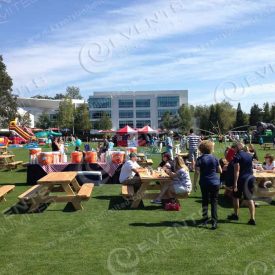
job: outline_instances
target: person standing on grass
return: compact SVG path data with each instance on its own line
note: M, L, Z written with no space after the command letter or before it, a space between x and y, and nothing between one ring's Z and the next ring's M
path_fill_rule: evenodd
M199 183L202 195L202 215L203 219L202 220L204 225L207 225L208 219L209 221L208 214L208 209L209 199L210 197L211 209L211 216L212 228L214 231L217 227L218 216L217 213L218 198L220 185L220 181L217 173L222 173L221 167L217 158L212 155L214 151L214 143L208 140L200 142L199 149L202 154L196 161L196 168L194 176L194 190L196 191L197 187L196 185L199 175L200 175Z
M251 225L256 225L255 218L255 205L252 199L255 179L253 175L253 161L252 156L248 153L244 151L244 145L241 143L237 143L237 152L233 160L234 164L234 171L233 194L233 201L234 213L228 216L228 220L239 220L239 201L243 196L249 208L250 215L250 219L247 223Z
M190 171L194 171L195 167L195 163L198 156L198 145L200 144L201 140L200 136L194 134L194 130L192 129L190 129L190 133L187 138L189 146L189 161L191 161L191 167Z
M166 138L165 142L166 148L166 152L170 154L172 161L173 159L173 138L172 140L173 136L173 131L169 131L168 136Z

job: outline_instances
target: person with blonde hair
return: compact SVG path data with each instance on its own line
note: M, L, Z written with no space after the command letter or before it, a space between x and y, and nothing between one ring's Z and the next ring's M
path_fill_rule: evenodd
M221 167L217 158L212 155L214 151L214 142L207 140L201 142L198 148L202 155L197 159L194 177L194 189L196 192L197 186L196 186L199 175L200 175L199 183L202 195L202 221L204 225L207 225L209 219L208 216L208 211L209 197L210 199L211 209L212 229L216 229L218 220L217 210L219 190L220 186L220 181L217 173L222 173Z
M172 181L167 182L162 188L160 193L157 198L153 201L150 202L154 203L161 204L161 199L166 193L169 198L175 198L176 194L190 193L192 189L192 185L190 177L188 168L185 164L183 159L179 156L176 156L174 160L174 172L170 169L166 167L163 168L165 172L169 175L172 180Z

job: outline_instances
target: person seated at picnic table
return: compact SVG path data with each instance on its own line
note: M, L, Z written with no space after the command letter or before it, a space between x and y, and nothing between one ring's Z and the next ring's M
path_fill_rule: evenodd
M176 156L174 162L174 173L171 169L164 166L163 169L170 177L173 180L165 182L163 185L160 193L155 200L152 200L151 203L160 204L162 203L161 199L162 201L163 196L167 194L167 195L170 199L175 198L177 194L179 194L190 193L192 189L192 185L191 181L188 167L186 166L182 157L178 156Z
M197 186L196 186L199 175L200 175L199 183L202 195L202 221L205 226L209 220L208 215L208 207L209 199L210 197L211 209L211 218L212 228L214 231L217 227L218 217L217 211L218 199L220 185L219 178L217 173L222 173L221 167L217 158L213 156L214 148L214 143L208 140L206 140L201 142L199 146L199 150L202 155L197 159L194 177L194 189L196 192Z
M256 150L252 144L249 144L245 147L247 148L247 152L252 156L253 161L258 161L258 158Z
M169 169L171 169L171 171L174 171L174 162L171 158L171 155L169 153L165 152L163 153L162 154L162 160L158 166L159 167L163 168L165 167Z
M265 160L265 162L263 164L263 169L265 172L269 172L271 173L275 171L275 163L274 156L273 156L270 154L266 154L264 158Z
M130 153L129 157L130 159L124 163L121 169L120 175L119 178L119 182L124 185L133 185L134 187L134 191L136 192L139 188L141 184L141 181L139 177L138 176L138 169L142 167L137 163L137 154L135 153Z

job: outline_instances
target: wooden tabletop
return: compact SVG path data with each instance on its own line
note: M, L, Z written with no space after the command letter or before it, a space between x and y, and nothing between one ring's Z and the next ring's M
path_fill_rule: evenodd
M183 157L188 157L189 155L189 153L179 153L176 155Z
M7 146L0 146L0 150L3 149L7 149Z
M0 159L11 158L16 156L14 155L7 155L3 154L5 155L0 155Z
M56 184L56 183L60 184L64 183L68 183L72 182L75 177L77 176L77 172L53 172L48 174L36 182L39 184Z
M150 174L150 172L146 169L144 170L140 172L139 171L139 175L142 181L143 179L156 180L166 180L171 179L168 174L163 171L163 170L159 172L155 170L154 169L152 174Z
M261 172L262 171L254 173L254 176L257 178L275 178L275 172L272 173L264 172L265 171Z

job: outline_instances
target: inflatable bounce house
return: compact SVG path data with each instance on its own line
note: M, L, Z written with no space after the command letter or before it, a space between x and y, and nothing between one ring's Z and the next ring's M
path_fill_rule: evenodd
M0 146L8 146L9 143L9 139L6 137L0 137Z

